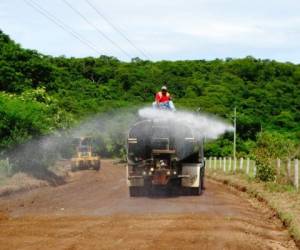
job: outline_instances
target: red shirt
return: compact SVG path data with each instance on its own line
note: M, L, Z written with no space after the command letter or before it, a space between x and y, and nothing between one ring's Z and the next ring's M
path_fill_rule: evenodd
M157 103L158 102L161 103L170 101L171 99L170 94L167 92L164 96L162 92L158 92L156 95L155 99Z

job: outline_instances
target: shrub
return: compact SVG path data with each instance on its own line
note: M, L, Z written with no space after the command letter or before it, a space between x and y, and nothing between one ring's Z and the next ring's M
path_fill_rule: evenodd
M289 139L285 135L274 132L262 132L258 134L257 141L257 145L254 149L252 153L256 161L257 169L257 178L263 181L275 181L275 170L273 165L272 167L272 162L277 158L287 158L291 156L295 150L295 144Z

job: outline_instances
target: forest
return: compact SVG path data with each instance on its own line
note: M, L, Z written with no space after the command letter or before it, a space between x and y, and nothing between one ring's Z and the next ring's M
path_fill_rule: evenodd
M155 92L159 90L162 85L167 85L175 103L178 108L194 111L199 110L206 113L217 115L232 123L234 107L237 109L237 155L242 156L251 155L260 145L264 145L263 139L266 138L285 147L285 143L292 146L290 151L283 154L296 155L300 139L300 66L289 62L284 63L266 59L257 59L250 56L239 59L230 58L210 60L162 61L153 62L134 58L129 62L123 62L116 58L103 55L96 57L76 58L56 57L44 55L34 50L25 49L10 39L8 35L0 31L0 151L4 154L16 146L43 135L48 135L58 130L66 130L82 120L95 114L104 114L128 107L151 105ZM232 133L228 133L215 141L206 143L206 156L227 156L232 154ZM114 150L114 145L110 145L108 156L118 155L120 150Z

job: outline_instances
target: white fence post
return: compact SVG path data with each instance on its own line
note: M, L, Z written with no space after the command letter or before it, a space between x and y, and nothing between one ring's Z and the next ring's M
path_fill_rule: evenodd
M289 158L287 161L287 174L288 182L292 181L291 180L291 161Z
M236 164L237 166L236 162L237 164L236 159L237 161L236 157L234 157L233 162L233 171L236 172Z
M228 169L230 173L231 170L232 160L230 156L229 159L229 164Z
M299 172L298 169L299 171L298 166L298 159L295 159L294 162L294 185L297 191L299 187L299 175L298 177Z
M223 160L223 171L226 172L226 157L224 157Z
M240 170L244 169L243 168L243 157L241 157L240 160Z
M278 181L280 177L280 171L281 161L278 157L276 160L276 180Z
M257 171L256 166L256 162L254 161L253 169L253 173L254 177L256 177L256 173Z
M11 171L11 167L9 162L9 158L7 156L6 161L6 165L7 175L8 177Z
M216 169L216 167L217 161L216 163L217 159L218 158L214 157L214 169Z
M208 162L209 160L208 164L209 162L208 166L210 170L212 166L211 162L211 158L210 156Z
M249 157L247 157L246 166L246 175L249 175L250 161Z
M222 169L222 157L219 157L219 168Z

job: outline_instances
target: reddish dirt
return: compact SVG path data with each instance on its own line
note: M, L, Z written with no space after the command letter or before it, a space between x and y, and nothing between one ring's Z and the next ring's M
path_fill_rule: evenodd
M296 249L294 242L289 236L287 231L273 213L262 204L240 193L212 181L207 181L206 185L207 189L201 196L157 197L129 198L127 189L125 167L118 165L113 165L111 161L102 161L102 168L99 172L89 171L76 172L65 185L54 187L44 187L26 193L12 195L0 198L0 249L165 249Z

